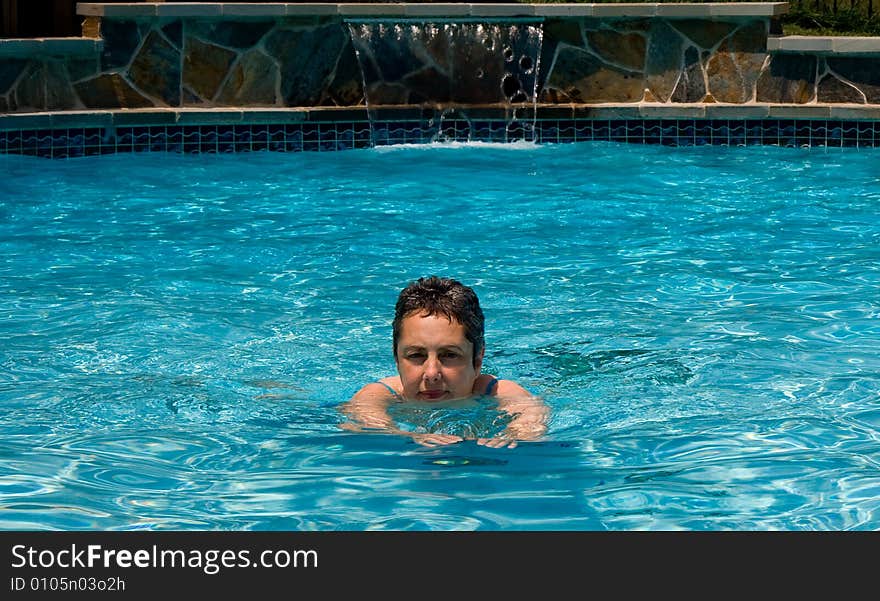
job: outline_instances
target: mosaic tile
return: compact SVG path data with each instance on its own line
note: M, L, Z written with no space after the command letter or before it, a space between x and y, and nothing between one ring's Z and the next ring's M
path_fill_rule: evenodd
M611 126L609 121L605 120L598 120L593 122L593 131L594 139L601 140L609 140L611 133Z
M805 139L809 140L812 136L813 128L813 121L804 121L802 122L796 122L794 128L795 136L800 139Z
M609 124L609 139L615 141L626 141L628 136L628 130L626 122L612 121Z
M827 133L825 141L827 146L832 147L839 147L843 145L843 130L842 123L838 121L827 121L826 123Z
M715 145L725 145L729 144L729 133L730 131L728 123L725 119L718 121L710 121L705 124L707 134L709 139L709 143Z
M285 136L285 152L301 152L304 150L302 133L301 129L297 129L294 131L288 131L286 127Z
M872 148L880 145L880 122L868 121L765 119L736 120L720 119L549 119L508 121L487 119L444 118L442 123L427 117L420 121L415 119L369 123L361 121L235 124L122 126L116 128L80 127L51 130L0 130L0 154L21 154L51 158L72 158L122 152L221 153L263 151L289 152L312 151L327 152L386 145L427 143L435 140L505 142L524 140L542 143L561 143L597 140L677 146L710 145L778 145L788 147L806 147L811 146Z
M660 120L646 120L643 122L644 136L644 143L651 144L659 144L661 140L663 128Z
M855 127L857 131L857 135L860 140L865 142L869 141L873 141L874 135L874 127L872 123L868 122L856 122Z
M627 140L632 142L643 143L645 138L645 123L640 120L631 120L627 122Z

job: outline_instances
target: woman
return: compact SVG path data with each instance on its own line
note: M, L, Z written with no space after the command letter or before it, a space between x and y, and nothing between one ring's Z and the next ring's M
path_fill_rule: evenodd
M547 408L542 401L514 382L481 373L484 351L484 316L474 291L456 280L433 276L410 283L400 294L396 304L393 325L393 351L398 374L363 386L343 407L343 412L352 419L352 423L343 424L343 428L360 431L370 429L409 436L419 443L430 447L465 441L465 436L450 433L414 432L402 430L387 411L392 404L417 402L440 405L446 402L478 397L490 397L497 400L498 409L509 415L510 420L502 432L492 437L477 437L477 444L493 447L515 447L520 440L535 440L546 432Z

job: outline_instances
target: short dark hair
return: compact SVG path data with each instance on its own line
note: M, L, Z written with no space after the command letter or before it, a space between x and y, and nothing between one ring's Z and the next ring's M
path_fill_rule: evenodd
M476 294L473 289L453 279L431 276L411 282L400 292L395 308L395 315L392 326L393 332L393 352L396 360L397 348L403 319L418 312L426 316L441 315L464 326L466 338L474 345L473 362L475 366L484 346L484 316Z

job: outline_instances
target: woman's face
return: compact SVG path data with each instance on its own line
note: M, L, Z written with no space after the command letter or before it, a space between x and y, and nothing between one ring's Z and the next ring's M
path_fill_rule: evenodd
M396 354L396 363L403 387L403 397L410 400L438 401L472 397L474 381L479 376L482 363L482 352L475 363L473 357L473 344L466 338L464 325L440 315L426 316L417 312L402 319Z

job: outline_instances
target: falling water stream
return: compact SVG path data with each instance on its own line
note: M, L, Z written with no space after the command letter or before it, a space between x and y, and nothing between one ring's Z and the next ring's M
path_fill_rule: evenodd
M475 107L504 107L509 115L504 141L534 141L534 110L538 94L540 60L543 32L541 24L533 21L514 21L503 23L467 22L446 22L364 20L347 22L362 74L366 106L371 125L371 138L374 142L382 136L375 129L377 107L401 105L420 107L434 133L432 141L470 141Z

